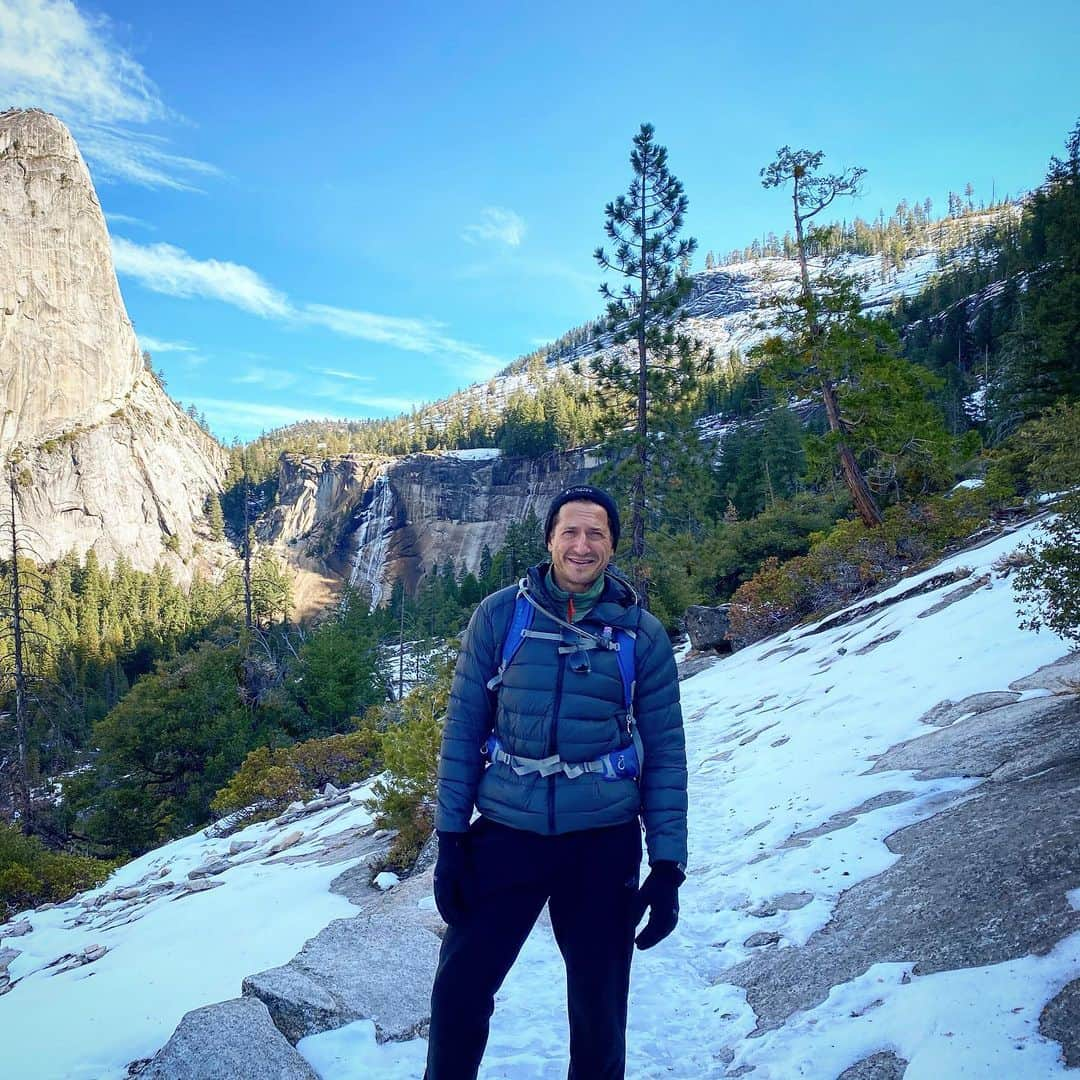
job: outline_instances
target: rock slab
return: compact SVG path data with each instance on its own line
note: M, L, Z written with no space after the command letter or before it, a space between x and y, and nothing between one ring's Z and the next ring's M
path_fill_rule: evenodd
M436 934L390 913L335 920L307 944L290 963L249 977L243 981L242 994L262 1000L280 1031L294 1044L301 1039L366 1018L374 1023L378 1041L409 1039L423 1030L429 1019L430 995L440 944Z
M265 1005L255 998L243 997L206 1006L187 1013L168 1042L138 1074L141 1080L311 1080L319 1080L318 1075L275 1026Z

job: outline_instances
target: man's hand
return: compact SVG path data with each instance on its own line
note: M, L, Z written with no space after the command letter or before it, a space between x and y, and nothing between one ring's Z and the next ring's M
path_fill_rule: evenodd
M636 938L638 948L644 950L653 947L670 934L676 928L679 913L678 890L686 876L674 861L658 861L653 864L649 874L637 895L634 911L634 927L638 925L647 908L651 911L648 923Z
M467 871L466 858L467 833L440 832L438 834L438 854L434 872L434 895L438 912L448 925L459 925L465 920L467 913L464 885Z

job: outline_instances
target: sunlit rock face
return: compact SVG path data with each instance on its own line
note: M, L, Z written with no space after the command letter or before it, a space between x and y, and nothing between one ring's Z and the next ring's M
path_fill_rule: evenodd
M3 412L0 422L0 452L18 442L29 446L76 426L95 424L123 405L142 367L140 352L117 285L106 224L88 170L70 133L60 120L39 110L11 110L0 114L0 390Z
M136 568L148 570L163 560L181 582L228 557L225 547L212 542L205 517L206 497L220 489L227 462L225 451L173 402L143 365L138 344L119 291L104 217L84 161L64 124L39 109L0 112L0 392L3 396L0 424L0 455L19 449L16 515L27 554L45 562L73 550L81 556L91 547L107 565L123 556ZM6 533L0 539L0 553L7 554L11 544Z
M538 459L504 458L496 452L418 453L395 459L350 454L320 462L285 454L280 465L277 504L269 514L262 538L275 543L295 567L328 570L384 601L393 582L401 577L411 591L435 566L453 560L457 568L478 569L485 545L494 553L502 546L509 526L534 514L542 522L551 499L566 487L587 482L602 462L591 450L548 454Z

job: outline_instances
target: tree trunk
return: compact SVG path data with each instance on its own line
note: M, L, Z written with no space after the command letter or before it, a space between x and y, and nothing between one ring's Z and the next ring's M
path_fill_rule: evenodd
M819 354L821 330L812 302L813 298L809 275L802 216L799 210L799 200L801 172L795 171L793 193L794 212L801 281L805 298L808 302L807 316L811 342L811 357L820 378L823 397L830 430L838 435L838 454L844 479L860 518L870 528L880 526L883 520L875 499L863 474L845 438L847 431L839 410L835 389L823 372Z
M636 447L637 467L632 490L632 557L634 561L634 584L642 606L648 608L648 580L644 567L645 543L645 492L648 457L647 451L648 421L646 322L648 311L647 241L646 220L646 182L643 174L641 187L640 222L641 229L640 266L640 292L637 335L638 357L638 377Z
M873 495L863 474L845 438L846 431L839 410L834 387L822 377L821 384L830 430L838 435L838 450L841 468L846 485L850 493L859 516L868 527L873 528L881 525L883 520Z

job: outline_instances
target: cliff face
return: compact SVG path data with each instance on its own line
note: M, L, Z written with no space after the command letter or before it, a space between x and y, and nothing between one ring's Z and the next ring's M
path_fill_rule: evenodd
M0 454L20 453L17 517L37 558L48 561L74 549L80 554L92 547L106 563L124 554L136 568L150 569L163 558L181 580L188 580L199 559L192 550L198 541L212 552L204 515L205 499L220 486L228 460L224 450L173 403L144 369L136 338L119 292L105 222L88 171L69 132L58 119L37 110L0 112L0 390L4 409L0 424Z
M306 569L325 569L354 584L371 590L376 601L384 597L390 584L401 576L411 590L433 566L451 560L475 571L485 544L494 552L502 545L509 525L534 513L542 519L552 497L568 485L587 482L601 463L590 451L578 450L537 459L503 458L495 452L422 453L392 460L351 454L320 463L288 455L282 457L277 505L268 517L263 537L277 545L293 565Z
M140 352L117 285L106 226L87 168L69 132L57 118L37 110L0 112L0 404L0 451L7 451L16 441L30 446L73 427L100 422L121 405L142 367Z
M200 562L196 544L209 556L214 548L203 512L207 496L218 489L227 464L226 452L163 392L151 375L141 372L121 408L93 427L79 428L28 451L21 462L17 517L31 532L31 545L39 558L48 562L73 549L81 554L93 547L100 560L109 565L122 555L136 568L147 570L164 560L179 580L186 582ZM226 552L223 546L214 561Z

